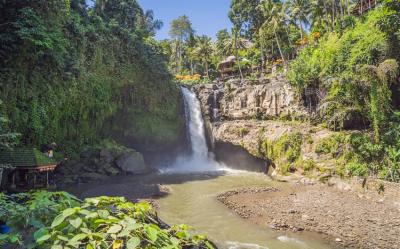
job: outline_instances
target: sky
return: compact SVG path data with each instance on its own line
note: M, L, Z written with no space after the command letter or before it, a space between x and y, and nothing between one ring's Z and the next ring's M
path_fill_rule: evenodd
M230 29L232 25L228 17L228 13L231 0L138 0L138 1L144 10L150 9L154 11L155 18L162 20L164 24L162 29L157 32L156 39L163 39L170 38L168 34L171 21L183 15L187 15L192 22L193 28L198 36L204 34L214 38L217 32L218 31L225 28Z

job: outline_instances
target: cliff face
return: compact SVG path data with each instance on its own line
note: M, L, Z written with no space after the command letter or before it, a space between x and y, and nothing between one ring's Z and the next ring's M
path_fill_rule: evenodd
M197 85L192 88L197 94L203 106L204 115L212 122L231 120L268 119L281 116L295 116L297 117L306 115L306 113L300 104L295 92L283 76L277 76L268 79L260 80L232 80L225 83L202 85Z
M322 140L334 134L322 128L316 128L304 123L285 121L294 118L299 118L303 119L307 117L307 112L300 102L296 93L282 75L263 80L246 81L234 80L223 83L193 86L192 90L197 94L202 106L205 122L210 144L216 154L216 158L230 164L242 164L238 167L265 172L272 166L282 173L296 170L295 164L301 164L305 161L309 164L317 164L325 168L333 167L332 162L326 156L315 154L315 147ZM259 161L255 167L251 161L242 163L244 157L240 149L246 151L251 155L263 160L261 164Z

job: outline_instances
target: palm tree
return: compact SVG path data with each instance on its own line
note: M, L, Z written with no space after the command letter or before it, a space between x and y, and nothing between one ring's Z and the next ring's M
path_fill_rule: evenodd
M278 34L282 27L286 25L285 20L286 13L284 7L282 3L277 3L273 0L267 0L261 2L260 6L259 6L266 19L262 26L261 26L260 30L262 34L261 36L264 36L269 33L273 33L281 58L285 65L286 61L283 54Z
M303 39L304 30L304 26L308 26L310 24L309 20L309 16L311 9L311 5L309 0L292 0L288 2L288 6L290 17L294 19L295 24L300 26L299 27L301 32L301 38Z
M209 63L211 60L212 55L214 50L211 38L205 35L204 35L197 38L197 44L196 53L199 58L200 61L203 65L205 69L205 74L208 79L209 77Z

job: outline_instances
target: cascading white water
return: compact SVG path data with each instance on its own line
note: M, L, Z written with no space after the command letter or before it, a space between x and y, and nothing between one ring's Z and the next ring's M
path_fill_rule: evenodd
M205 136L204 128L204 124L202 116L200 103L195 94L183 86L181 89L184 97L186 112L186 118L188 123L190 143L191 145L192 157L199 159L204 159L208 157L208 149Z
M195 94L185 87L180 87L184 98L186 119L191 149L191 154L179 157L174 164L161 172L179 173L180 172L184 173L191 172L207 172L214 171L229 170L228 168L214 160L213 154L208 152L203 120L200 103Z

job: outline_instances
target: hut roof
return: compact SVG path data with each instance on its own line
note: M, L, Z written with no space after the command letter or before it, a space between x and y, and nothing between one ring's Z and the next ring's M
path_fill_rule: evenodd
M33 148L14 148L12 149L4 149L0 150L0 164L7 164L12 166L16 168L34 168L44 166L57 165L57 162L53 159L48 157L38 150Z
M234 56L230 56L228 57L223 61L220 62L220 64L231 63L236 61L236 57Z
M225 67L228 67L233 66L236 60L236 57L234 56L230 56L228 57L224 60L222 61L218 64L218 68L221 69Z

